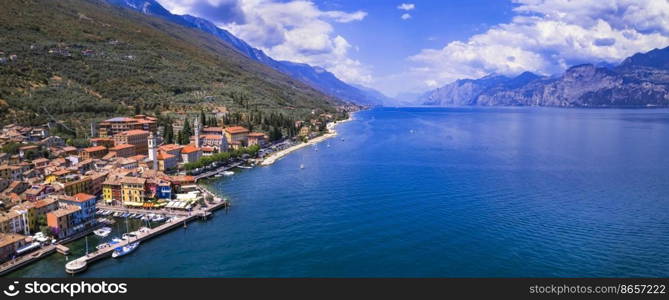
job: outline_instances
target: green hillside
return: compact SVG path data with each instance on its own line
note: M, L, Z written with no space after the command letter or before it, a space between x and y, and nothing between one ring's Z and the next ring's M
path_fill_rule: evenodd
M307 115L314 109L331 112L339 102L279 72L248 59L225 44L201 32L127 10L111 6L102 1L90 0L4 0L0 15L0 123L16 122L26 124L43 123L49 119L64 120L75 128L86 128L89 121L119 114L131 114L138 110L144 113L197 111L223 105L239 115L282 114L290 119L298 119Z

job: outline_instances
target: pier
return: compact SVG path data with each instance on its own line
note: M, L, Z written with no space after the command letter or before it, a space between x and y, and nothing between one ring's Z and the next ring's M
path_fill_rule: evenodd
M74 274L82 272L93 262L110 256L116 248L125 246L135 242L148 240L170 231L176 228L182 227L186 224L199 218L207 219L213 211L229 206L229 201L218 198L214 203L208 203L205 207L200 207L190 212L174 211L164 213L175 217L172 221L160 225L143 232L138 232L137 235L112 246L103 248L87 254L71 261L66 264L65 269L67 273ZM155 210L129 209L118 207L108 207L100 205L100 208L127 212L130 211L140 211L143 213L152 212L156 212ZM203 193L212 194L203 188L200 188Z
M228 166L223 166L211 171L210 171L194 176L195 182L199 181L198 180L216 175L218 173L226 171L234 168L239 166L243 163L242 162L238 162L232 164Z

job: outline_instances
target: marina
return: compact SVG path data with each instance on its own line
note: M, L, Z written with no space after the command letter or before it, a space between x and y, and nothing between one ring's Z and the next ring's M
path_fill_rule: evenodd
M177 228L185 227L187 223L200 219L205 220L211 216L213 211L229 206L229 201L215 197L215 202L188 212L173 211L164 213L172 218L172 222L167 222L153 228L149 228L125 235L125 239L116 239L113 244L106 247L100 247L94 251L68 262L65 266L65 271L70 274L76 274L85 271L91 263L109 257L120 257L128 254L138 248L140 242L151 239L165 233ZM122 208L108 207L102 209L118 212L123 212ZM136 213L150 213L148 210L132 209ZM210 193L206 189L200 188L203 193ZM129 213L126 209L125 213ZM118 251L119 248L123 250Z

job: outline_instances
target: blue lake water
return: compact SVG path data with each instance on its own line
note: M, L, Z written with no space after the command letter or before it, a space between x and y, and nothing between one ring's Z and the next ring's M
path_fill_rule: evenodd
M271 166L238 171L235 176L209 181L208 185L233 201L230 212L219 212L208 222L199 222L142 244L136 252L119 260L109 259L93 264L81 277L127 276L142 277L422 277L669 276L669 111L664 109L642 110L601 109L489 108L398 109L386 108L360 112L354 121L340 125L337 138L297 151ZM10 275L15 276L65 276L63 269L64 258L58 254Z

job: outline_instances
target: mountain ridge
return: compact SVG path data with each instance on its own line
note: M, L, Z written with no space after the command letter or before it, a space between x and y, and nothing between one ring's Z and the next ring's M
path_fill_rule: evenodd
M330 72L320 67L316 67L306 64L287 61L276 60L270 57L261 50L255 48L226 30L217 26L210 21L203 18L190 15L174 15L154 0L107 0L110 4L130 8L145 14L160 17L184 26L195 28L211 34L228 43L234 48L250 58L263 63L311 86L322 92L349 102L365 105L382 105L384 100L377 95L381 92L375 91L371 93L359 88L354 85L343 82Z
M572 66L559 76L553 77L540 76L529 72L525 72L513 77L491 75L477 79L460 79L422 95L419 102L425 105L436 106L482 105L489 106L549 106L572 107L614 107L669 106L669 47L661 49L654 49L645 53L637 53L625 59L617 67L601 63L593 64L583 64Z

